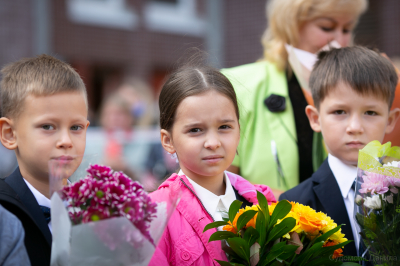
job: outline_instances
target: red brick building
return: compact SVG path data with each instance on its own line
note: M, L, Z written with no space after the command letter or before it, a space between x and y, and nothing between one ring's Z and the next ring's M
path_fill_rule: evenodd
M196 47L209 52L211 62L219 67L230 67L255 61L262 55L260 39L266 26L265 11L265 0L253 0L249 1L237 0L6 0L0 2L0 65L25 57L41 53L49 53L69 62L79 71L87 85L91 109L97 110L103 97L127 76L137 76L149 82L156 92L162 82L164 76L184 53L187 48ZM359 25L355 31L355 43L374 46L385 52L391 57L400 57L400 0L371 0L368 12L362 17Z

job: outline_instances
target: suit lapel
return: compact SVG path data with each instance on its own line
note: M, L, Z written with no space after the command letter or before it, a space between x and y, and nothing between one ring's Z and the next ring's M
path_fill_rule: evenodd
M43 234L49 244L51 245L52 237L51 233L48 227L48 225L40 208L33 194L28 187L23 179L18 167L12 174L5 179L5 181L16 193L39 228Z
M352 231L350 221L348 215L341 192L336 180L330 168L327 160L325 160L317 172L312 176L314 184L314 191L322 205L324 212L328 214L338 225L344 224L341 229L342 232L348 240L354 240L353 232ZM344 249L344 254L357 254L355 243L354 242L347 245Z

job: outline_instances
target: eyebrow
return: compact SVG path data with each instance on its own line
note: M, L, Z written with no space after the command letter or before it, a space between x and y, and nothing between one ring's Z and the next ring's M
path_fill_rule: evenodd
M196 122L198 123L193 123L185 125L184 127L187 128L198 127L204 124L200 122ZM233 123L237 120L231 119L223 119L218 121L220 123Z

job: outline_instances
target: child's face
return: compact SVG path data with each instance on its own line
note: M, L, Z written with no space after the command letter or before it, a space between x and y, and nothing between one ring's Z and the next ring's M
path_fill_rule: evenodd
M357 93L348 85L340 82L336 87L332 89L320 104L319 111L314 107L308 106L306 112L313 130L322 133L328 152L349 165L357 165L359 150L363 148L366 144L374 140L382 141L386 133L390 133L393 129L399 114L398 110L389 111L388 103L384 100L374 95L362 95Z
M222 176L224 171L229 167L235 156L237 146L240 138L239 125L234 106L231 100L219 92L214 91L210 91L205 93L185 98L179 105L176 112L175 120L170 137L170 142L164 145L163 132L169 133L162 130L162 139L164 148L171 153L176 152L178 157L180 166L185 174L195 181L200 180L217 178Z
M48 96L37 96L29 95L25 100L23 110L17 119L13 121L13 129L16 142L16 153L19 165L22 175L26 178L32 178L44 182L48 182L49 170L49 161L54 160L59 163L64 164L71 170L75 171L82 159L84 153L86 140L86 131L89 124L87 117L87 108L83 94L78 92L71 93L60 93Z

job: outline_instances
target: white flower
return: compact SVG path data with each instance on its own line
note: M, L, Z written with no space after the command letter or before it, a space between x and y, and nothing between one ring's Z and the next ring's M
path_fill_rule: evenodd
M383 167L395 167L399 168L399 164L400 162L398 161L391 161L393 162L389 162L383 165Z
M371 209L375 209L377 210L381 209L381 201L379 197L379 195L374 195L371 197L366 197L364 202L364 206L365 206Z
M355 203L359 206L364 203L364 199L363 198L361 195L357 195L355 199Z

